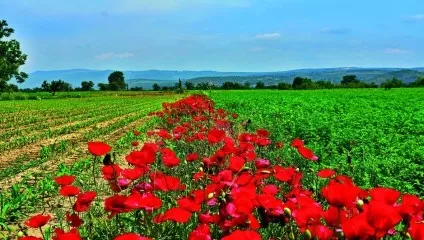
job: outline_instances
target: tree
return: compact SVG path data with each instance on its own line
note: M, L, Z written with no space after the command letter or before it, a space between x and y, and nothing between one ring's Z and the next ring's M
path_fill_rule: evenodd
M356 75L346 75L344 76L343 77L343 78L341 82L342 85L355 84L359 84L360 82L360 80L358 80Z
M417 80L410 84L413 86L416 87L424 87L424 77L421 77L421 76L417 78Z
M51 84L46 81L48 80L44 80L41 86L41 88L43 91L50 92L51 90Z
M132 87L131 86L130 91L142 91L143 89L143 87L139 86L135 86L137 87Z
M20 66L24 65L28 55L23 54L20 49L20 45L18 41L14 40L6 40L5 38L9 38L13 32L14 34L14 29L10 28L5 20L0 20L0 91L4 91L8 86L7 82L14 77L18 83L23 83L28 76L26 73L19 71Z
M125 90L127 87L127 85L126 85L123 72L119 71L115 71L111 73L108 78L109 86L109 90L114 91Z
M243 88L246 89L250 89L251 85L249 82L245 82L243 85Z
M153 91L159 91L160 90L160 86L156 83L154 83L152 87L153 89Z
M395 78L391 78L393 79L387 80L381 84L381 87L384 87L385 90L390 90L392 88L399 88L403 86L403 84L402 80Z
M179 79L178 84L177 82L175 88L177 89L177 93L182 94L184 90L183 89L183 85L181 79Z
M49 92L53 95L55 95L56 92L65 91L72 91L72 87L71 84L66 82L62 80L55 80L50 83L49 84L46 80L42 83L41 87L43 90Z
M109 89L109 84L103 83L98 83L98 85L97 85L100 91L108 91Z
M82 81L81 84L81 91L90 91L94 90L93 87L94 87L94 83L91 81Z
M256 89L265 89L265 84L261 81L260 81L256 83L255 88Z
M280 82L279 84L278 82L277 89L280 90L286 90L291 89L291 85L288 83Z
M194 88L194 84L192 82L188 81L186 81L185 84L186 89L189 90L193 90Z
M314 88L314 84L312 80L308 78L297 77L293 80L292 87L294 89L298 89L296 90L303 89L312 89Z

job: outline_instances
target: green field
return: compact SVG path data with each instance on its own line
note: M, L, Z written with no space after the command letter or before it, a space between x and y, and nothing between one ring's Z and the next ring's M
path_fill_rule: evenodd
M388 91L377 89L360 89L356 90L279 91L228 91L212 92L211 97L216 101L217 106L239 114L241 119L252 119L252 128L267 128L272 134L273 139L288 142L297 137L303 139L316 153L320 157L321 165L337 168L354 177L356 183L364 187L369 187L377 185L392 187L407 192L424 195L424 187L422 183L424 179L424 89L395 89ZM349 155L353 166L353 175L346 162Z

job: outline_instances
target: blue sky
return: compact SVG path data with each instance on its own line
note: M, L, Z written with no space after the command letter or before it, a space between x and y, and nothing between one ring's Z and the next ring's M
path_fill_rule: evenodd
M305 68L340 67L413 67L424 66L424 0L248 0L63 0L0 0L0 18L5 19L16 31L13 37L20 41L23 49L28 55L28 60L23 69L27 71L80 68L130 70L162 69L173 70L263 71L275 71Z

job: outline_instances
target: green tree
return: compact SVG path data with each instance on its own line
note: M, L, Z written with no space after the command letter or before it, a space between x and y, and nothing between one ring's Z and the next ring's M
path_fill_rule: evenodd
M342 85L355 84L359 84L360 82L360 80L358 80L356 75L346 75L344 76L343 77L343 78L341 82Z
M50 92L51 90L51 85L48 81L47 83L47 80L44 80L41 86L41 88L43 91Z
M159 91L160 89L160 88L159 84L155 83L154 83L152 87L153 89L153 91Z
M94 83L91 81L82 81L81 84L81 90L84 91L92 91L94 86Z
M246 89L250 89L251 88L251 84L249 82L245 82L243 85L243 88Z
M281 82L277 84L277 89L280 90L286 90L291 89L292 86L290 84L282 82Z
M421 76L417 78L417 80L410 84L413 86L416 87L424 87L424 77Z
M186 81L185 84L186 89L189 90L193 90L195 86L194 85L192 82L188 81Z
M177 82L175 88L177 91L177 93L182 94L184 92L183 87L183 85L181 79L179 79L178 84Z
M384 87L385 90L390 90L392 88L399 88L403 86L403 84L402 80L395 78L391 78L393 79L386 80L385 82L381 83L381 87Z
M67 91L72 91L72 87L71 84L66 82L62 80L55 80L50 83L46 82L48 81L43 81L41 88L45 91L49 92L53 95L57 94L56 93L56 92Z
M265 84L261 81L260 81L256 83L255 88L256 89L265 89Z
M303 89L312 89L314 88L314 84L312 80L308 78L297 77L293 80L292 87L294 89L298 89L296 90Z
M98 85L97 85L100 91L108 91L109 89L109 84L103 83L98 83Z
M119 71L115 71L111 73L108 78L109 86L109 90L114 91L116 91L125 90L127 87L124 76L123 72Z
M20 66L24 65L28 55L23 54L20 49L20 45L18 41L14 40L6 40L6 38L10 37L13 32L14 34L14 29L10 28L5 20L0 20L0 91L6 90L8 85L7 83L10 79L14 77L18 83L23 83L28 76L26 73L19 71Z

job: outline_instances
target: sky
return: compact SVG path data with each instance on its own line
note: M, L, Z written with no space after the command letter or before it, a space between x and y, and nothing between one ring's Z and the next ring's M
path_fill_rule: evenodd
M5 19L16 32L11 37L21 42L21 48L29 56L23 71L74 69L79 68L92 69L137 70L159 69L164 70L203 70L259 72L268 71L280 71L304 68L356 67L424 67L424 0L118 0L0 0L0 19Z

